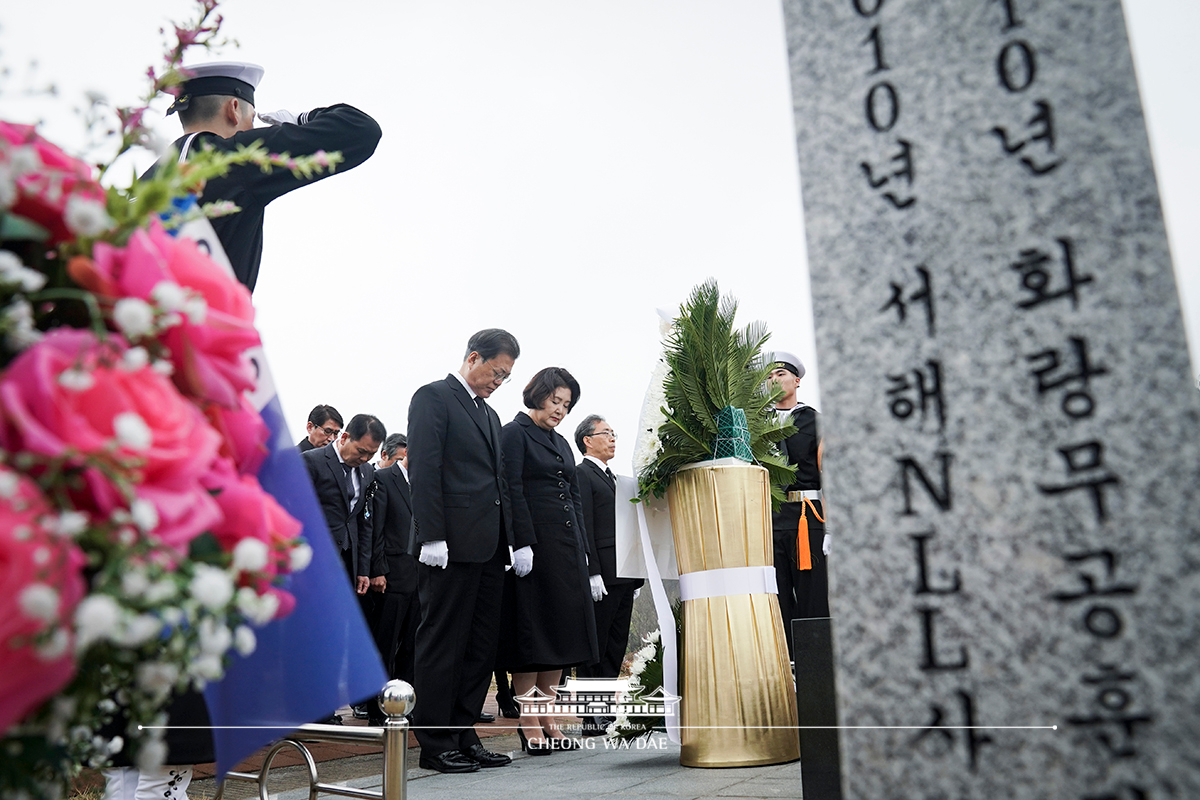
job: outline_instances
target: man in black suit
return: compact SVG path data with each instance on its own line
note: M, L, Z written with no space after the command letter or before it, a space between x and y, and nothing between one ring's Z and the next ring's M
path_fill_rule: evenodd
M367 592L371 571L372 543L369 506L367 502L368 490L374 478L374 468L368 463L386 437L386 429L375 416L359 414L354 416L337 440L324 447L308 451L303 457L331 533L355 591L361 596Z
M306 429L307 436L296 445L301 453L324 446L337 437L343 425L343 420L339 412L332 405L320 404L313 408L308 417Z
M501 329L488 329L472 335L459 371L419 389L412 398L408 414L409 454L413 521L413 554L419 556L417 571L421 621L417 631L414 686L418 700L414 711L415 733L421 746L420 767L445 772L467 772L510 764L509 757L484 750L473 726L481 713L495 660L505 568L512 542L511 512L501 450L499 417L484 401L509 378L520 349L515 337ZM515 564L520 574L527 574L532 558L528 551Z
M607 465L615 453L616 434L603 416L591 415L584 419L575 431L575 442L584 457L579 469L583 522L587 536L589 568L600 657L598 663L577 667L579 678L618 678L626 651L635 594L644 582L640 579L619 578L616 574L616 490L615 477ZM604 735L609 721L601 717L584 717L582 734L588 736Z
M410 485L407 476L407 439L403 434L395 433L388 436L383 445L372 494L372 527L374 548L383 552L378 574L373 570L370 576L371 588L383 592L375 598L370 620L373 636L388 675L413 683L415 636L420 610L417 592L417 562L410 552L412 518ZM382 725L386 719L375 697L368 704L369 724Z

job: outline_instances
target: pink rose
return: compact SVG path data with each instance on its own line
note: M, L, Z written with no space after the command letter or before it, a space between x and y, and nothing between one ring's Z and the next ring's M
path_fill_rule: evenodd
M271 433L262 417L247 398L242 397L238 406L232 409L213 404L205 406L205 413L210 423L222 436L221 455L232 460L241 473L255 475L268 454L266 443Z
M200 482L211 469L220 444L220 435L210 427L199 409L182 397L170 380L149 367L129 367L121 361L127 346L116 336L101 344L89 330L56 328L13 361L0 381L0 446L11 452L27 451L46 458L67 457L71 466L82 467L87 488L79 500L105 515L130 501L129 493L152 504L159 518L153 534L170 546L179 548L220 519L220 510Z
M59 148L38 135L34 127L0 121L0 165L11 161L13 151L20 147L30 147L38 157L40 165L31 171L13 176L17 192L16 203L9 209L12 213L36 222L50 232L52 243L73 240L74 234L68 226L65 215L68 201L74 197L104 205L106 194L93 175L93 169L83 161L68 156Z
M191 290L206 303L203 319L195 320L182 313L180 323L165 330L158 338L170 351L176 385L190 397L235 409L243 391L254 388L256 378L252 365L243 356L246 350L262 343L254 324L254 311L249 291L208 257L191 240L172 238L155 221L148 230L137 230L123 249L99 242L94 249L94 262L72 264L72 274L84 287L114 298L133 297L153 303L152 291L165 280Z
M40 490L28 479L0 465L0 736L66 685L76 673L70 635L74 609L87 591L82 571L87 559L72 542L45 529L51 512Z

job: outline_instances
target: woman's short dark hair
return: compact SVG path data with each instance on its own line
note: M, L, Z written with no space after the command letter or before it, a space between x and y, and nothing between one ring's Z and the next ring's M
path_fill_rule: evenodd
M535 374L523 391L523 400L526 407L532 409L540 409L545 401L559 388L567 388L571 394L571 399L567 411L575 406L580 395L580 388L578 383L566 369L557 367L546 367Z

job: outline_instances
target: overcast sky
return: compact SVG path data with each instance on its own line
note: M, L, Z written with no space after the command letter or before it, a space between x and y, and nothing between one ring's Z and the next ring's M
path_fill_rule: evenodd
M782 17L778 0L426 0L269 3L227 0L225 33L239 41L217 57L253 61L267 67L257 95L260 111L351 103L377 118L385 134L375 157L356 170L298 191L270 205L256 302L259 325L289 422L298 438L311 406L330 402L348 418L356 412L375 413L390 430L403 430L412 391L458 367L468 335L481 327L505 327L519 338L523 351L511 382L492 397L504 422L521 407L520 388L541 366L566 366L583 385L580 404L559 429L568 438L583 415L603 413L622 436L615 465L627 472L642 395L658 348L656 307L675 309L695 284L711 276L741 301L740 321L766 320L777 347L799 353L811 368L800 394L820 408ZM81 147L80 125L69 112L89 89L128 105L144 90L143 74L160 52L158 26L191 13L186 0L42 0L0 10L0 54L10 73L0 85L0 118L45 122L44 134L69 147ZM1200 112L1195 101L1200 68L1200 4L1193 0L1129 0L1124 4L1191 341L1200 341ZM23 89L53 81L61 91L54 104L21 100ZM165 140L180 134L172 117L159 125Z

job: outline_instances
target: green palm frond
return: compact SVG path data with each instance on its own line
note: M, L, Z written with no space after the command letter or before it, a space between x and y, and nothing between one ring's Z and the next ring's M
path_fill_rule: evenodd
M718 430L717 415L728 406L744 410L750 435L750 448L756 462L767 468L773 488L793 482L794 473L775 444L796 431L790 420L781 424L771 408L780 395L768 388L767 379L772 367L761 354L770 335L764 323L754 322L739 331L734 324L738 303L730 296L722 298L714 279L695 287L683 305L665 344L665 359L670 369L664 384L667 406L662 409L666 419L657 431L661 447L655 459L639 473L639 497L662 497L681 467L711 458ZM773 489L773 500L777 503L783 499L778 489Z

